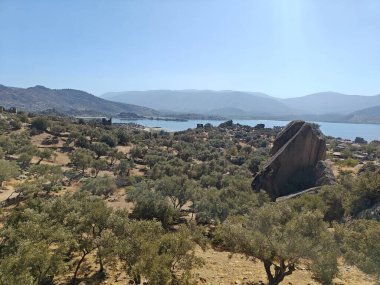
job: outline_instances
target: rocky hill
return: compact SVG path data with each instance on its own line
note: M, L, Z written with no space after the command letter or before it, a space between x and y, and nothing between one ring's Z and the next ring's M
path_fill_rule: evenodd
M27 111L36 112L44 111L50 109L54 109L59 112L73 115L77 114L84 115L88 114L93 115L116 115L123 112L132 113L139 115L150 116L154 116L158 115L158 112L152 109L131 104L127 104L118 102L114 102L100 98L83 91L71 89L51 89L38 85L33 87L25 88L8 87L0 84L0 105L7 108L12 107Z

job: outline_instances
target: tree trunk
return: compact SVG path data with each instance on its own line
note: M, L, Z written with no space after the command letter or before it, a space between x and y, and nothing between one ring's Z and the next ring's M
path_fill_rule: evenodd
M133 279L136 285L137 284L141 284L141 276L140 275L136 275Z
M99 269L99 273L104 273L104 266L102 257L100 255L98 256L100 268Z
M72 281L72 285L76 285L77 280L77 276L79 269L85 258L88 253L84 252L83 253L83 254L76 267Z
M282 259L279 266L272 263L273 262L267 261L263 261L268 280L269 284L270 285L277 285L281 283L284 279L286 276L291 275L295 268L293 264L289 264L286 266L284 261ZM272 265L273 267L274 265L274 276L271 270Z
M271 269L272 263L269 261L264 261L264 265L268 280L268 284L271 285L277 285L282 282L285 276L284 275L280 267L276 267L274 277L271 271Z

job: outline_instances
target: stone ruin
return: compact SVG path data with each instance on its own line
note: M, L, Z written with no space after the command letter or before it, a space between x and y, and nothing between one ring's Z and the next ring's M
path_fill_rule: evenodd
M255 191L265 190L273 200L279 197L299 192L314 187L328 184L332 184L335 180L331 170L324 161L326 156L326 144L324 139L315 128L314 129L312 124L301 121L291 121L275 139L271 152L272 157L266 162L262 170L253 178L252 187Z

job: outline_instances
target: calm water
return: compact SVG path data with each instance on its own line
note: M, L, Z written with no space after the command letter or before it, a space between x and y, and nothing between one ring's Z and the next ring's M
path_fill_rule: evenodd
M380 140L380 124L357 124L339 123L317 122L321 126L322 133L335 137L339 137L352 140L356 137L362 137L368 141L376 140ZM115 118L113 120L114 123L136 123L148 127L159 127L171 131L181 131L190 128L195 128L198 123L204 124L209 123L216 126L225 121L207 120L190 120L185 122L150 120L122 120ZM290 121L261 120L232 120L236 123L244 125L254 126L261 122L267 127L271 128L274 126L284 126Z

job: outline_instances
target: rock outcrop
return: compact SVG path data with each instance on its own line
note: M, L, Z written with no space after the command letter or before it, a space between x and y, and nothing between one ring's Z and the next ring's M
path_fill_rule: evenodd
M325 159L326 153L326 147L325 140L319 136L317 132L312 125L303 121L293 121L287 125L283 131L279 134L274 142L271 152L272 156L264 166L262 171L255 176L252 185L253 189L257 191L262 189L266 191L274 201L278 197L294 193L316 186L316 184L325 184L331 179L324 179L324 173L332 174L327 169L327 164L317 162Z

